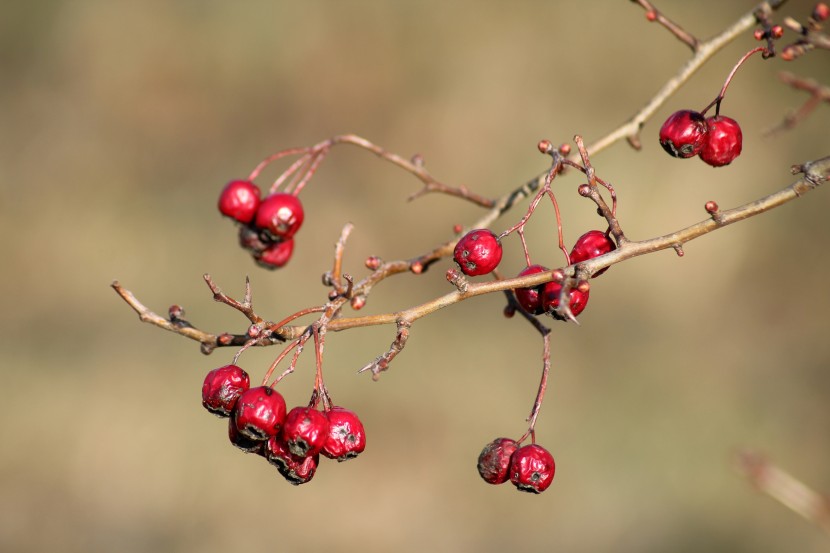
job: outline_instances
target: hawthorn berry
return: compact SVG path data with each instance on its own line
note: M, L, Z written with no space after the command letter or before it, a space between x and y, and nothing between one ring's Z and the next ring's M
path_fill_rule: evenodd
M263 442L258 440L253 440L240 433L236 426L234 419L230 417L228 427L228 436L231 443L238 448L248 453L261 453L263 445Z
M707 126L704 116L698 112L690 110L681 110L672 114L663 124L659 133L659 142L666 152L674 157L689 158L698 154L703 146L707 131Z
M287 264L293 254L294 246L294 239L293 238L274 243L266 247L263 251L254 254L254 259L258 265L265 268L272 269L277 269L282 267Z
M232 412L241 394L250 388L250 377L244 370L238 366L231 364L210 371L205 378L202 389L202 404L209 411L221 417L228 417Z
M282 429L281 436L292 453L300 457L304 457L318 454L325 444L328 436L329 422L326 416L321 412L311 407L298 406L288 412Z
M572 264L581 262L598 257L616 249L614 242L603 232L598 230L591 230L579 237L570 253L570 260ZM607 267L596 272L592 277L597 277L606 271Z
M542 292L545 285L541 285L536 287L526 288L519 288L514 290L515 295L518 302L524 310L531 314L537 315L545 312L542 303ZM520 272L517 276L521 277L549 271L549 269L540 265L531 265Z
M453 256L463 273L469 276L474 276L488 274L497 267L502 257L502 248L497 236L488 229L476 229L469 232L460 239L456 245Z
M221 192L218 203L219 210L224 215L246 224L252 221L260 204L260 199L261 191L255 184L250 181L244 180L233 180L228 183Z
M269 386L259 386L246 391L238 398L234 414L234 420L237 428L242 435L253 440L265 440L279 432L286 417L286 405L283 396Z
M239 245L244 249L256 255L260 254L271 245L271 241L264 239L260 234L259 230L249 225L240 225L238 235Z
M366 444L366 439L364 427L357 415L353 411L340 407L335 406L325 413L329 423L329 427L325 443L321 451L322 455L341 462L357 456L364 451Z
M289 448L287 443L279 436L271 436L264 445L263 454L266 459L277 468L281 475L293 485L297 485L305 483L311 480L315 473L319 462L319 455L299 456L292 453Z
M707 129L707 137L702 148L699 153L701 160L714 167L728 165L738 157L742 150L742 132L739 125L734 119L722 115L718 115L706 119Z
M291 193L276 193L270 195L261 202L255 216L255 226L266 232L276 241L290 239L300 228L304 220L304 211L300 200Z
M549 487L555 474L555 464L553 456L544 448L535 444L529 444L518 449L512 454L509 468L511 481L519 490L534 493L541 493Z
M551 281L544 286L542 298L542 304L544 311L550 313L553 317L561 320L563 318L556 313L556 309L559 307L562 288L562 283ZM572 287L569 292L569 308L574 316L577 316L586 308L589 297L589 291L583 291L576 287Z
M485 446L478 457L477 469L482 479L491 484L500 484L505 482L509 479L510 475L509 471L510 467L511 457L518 448L517 442L509 438L498 438Z

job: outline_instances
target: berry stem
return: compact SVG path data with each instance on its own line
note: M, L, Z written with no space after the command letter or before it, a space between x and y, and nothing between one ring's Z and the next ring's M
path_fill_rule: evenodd
M535 426L543 402L547 387L551 365L551 333L549 328L545 327L542 332L543 344L543 368L540 382L530 415L527 419L529 426L525 434L516 441L521 444L528 436L531 436L532 443L535 443Z
M270 155L262 161L253 169L248 178L249 181L254 181L265 168L271 163L287 156L307 153L311 150L306 147L297 147L293 148L288 148Z
M715 116L719 115L719 111L721 102L724 98L728 87L736 72L745 61L755 53L768 51L766 47L760 46L751 50L742 56L742 57L736 64L728 75L720 92L716 98L699 113L704 116L708 110L715 106Z

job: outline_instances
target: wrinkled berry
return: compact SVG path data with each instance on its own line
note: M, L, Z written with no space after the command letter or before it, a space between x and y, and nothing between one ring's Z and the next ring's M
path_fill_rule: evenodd
M511 457L518 447L517 441L507 438L498 438L486 445L481 452L478 459L477 468L482 479L491 484L500 484L506 482L510 476L509 472Z
M228 426L228 436L231 443L238 448L248 453L261 453L264 441L253 440L241 434L237 428L234 419L230 418Z
M598 257L616 249L614 242L603 232L598 230L593 230L585 233L577 240L570 254L570 262L574 264ZM607 271L607 267L596 272L592 277L596 277Z
M268 246L260 253L254 253L254 259L257 264L265 268L272 269L277 269L286 265L291 258L294 248L294 239L290 239L274 243Z
M239 397L234 412L234 420L237 428L241 434L253 440L265 440L278 433L286 417L286 407L284 399L278 392L267 386L259 386L248 390Z
M228 183L222 191L219 198L218 207L222 214L242 223L248 223L252 221L257 210L260 204L260 190L254 183L244 180L233 180Z
M517 300L524 310L532 314L536 315L544 313L544 309L542 303L542 294L545 284L534 287L514 289L514 292ZM519 277L536 274L548 271L549 269L540 265L531 265L518 274Z
M553 457L545 448L535 444L530 444L517 449L512 455L510 463L510 480L519 490L534 493L540 493L549 487L554 477L555 469L555 463Z
M719 115L706 119L708 129L707 138L699 154L701 159L706 163L714 167L728 165L738 157L742 150L742 132L737 122L729 117Z
M275 193L264 199L257 210L255 218L255 226L271 235L275 241L290 239L300 228L304 219L304 211L300 200L292 194L286 193Z
M560 297L563 284L553 281L546 284L543 291L542 301L543 309L557 319L563 320L563 317L559 315L556 311L560 303ZM577 316L586 308L589 297L589 292L584 292L576 287L572 287L569 292L569 308L574 316Z
M210 371L205 378L202 389L202 404L209 411L221 417L228 417L233 410L241 394L250 388L250 382L248 374L238 366L230 364Z
M285 441L278 436L273 436L268 439L264 446L263 454L268 461L275 466L283 477L293 485L299 485L310 481L313 477L316 471L319 461L319 455L302 456L298 456L292 453Z
M335 406L328 410L325 414L329 422L329 427L327 437L321 453L327 457L341 462L354 457L364 451L366 444L365 430L361 421L354 412L344 408Z
M707 133L707 129L704 117L700 113L690 110L681 110L672 114L663 124L659 133L659 141L664 150L674 157L687 158L697 155L701 150Z
M300 457L318 454L326 442L329 426L328 420L322 412L310 407L296 407L288 412L282 429L281 436L292 453Z
M474 276L488 274L497 267L502 257L502 248L496 235L488 229L477 229L469 232L458 241L454 250L454 259L464 273L469 276Z

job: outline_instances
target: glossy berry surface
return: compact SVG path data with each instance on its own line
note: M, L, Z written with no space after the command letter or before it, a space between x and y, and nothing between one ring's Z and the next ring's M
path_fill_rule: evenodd
M230 415L234 408L240 395L251 387L248 374L241 368L231 364L211 370L205 377L202 389L202 404L210 412L222 417L226 417Z
M689 158L698 154L703 146L707 131L705 119L700 113L690 110L681 110L672 114L663 124L659 133L659 141L664 150L674 157Z
M311 407L294 407L287 415L282 430L281 436L293 454L302 457L318 454L322 449L328 436L329 421L323 413Z
M242 223L248 223L252 221L260 204L260 190L254 183L244 180L235 180L229 182L222 191L219 198L218 207L220 212L224 215L232 218Z
M292 194L286 193L275 193L264 199L257 210L255 218L255 226L265 231L273 237L275 241L280 239L285 240L290 239L300 228L304 220L304 211L300 200Z
M532 314L536 315L544 313L542 298L542 293L545 285L535 286L537 287L525 288L519 288L514 291L517 300L524 310ZM521 277L549 271L549 269L540 265L531 265L520 272L517 276Z
M350 410L340 407L333 407L325 413L329 423L329 427L325 443L321 451L324 456L341 462L354 457L363 452L366 446L366 437L364 427L357 414Z
M546 284L543 291L542 304L545 311L550 313L554 318L561 319L555 310L559 307L562 288L561 284L553 281ZM577 316L586 308L589 297L589 292L583 292L574 287L569 290L569 308L574 316Z
M461 269L463 273L469 276L476 276L490 273L497 267L502 257L502 248L495 234L488 229L477 229L471 231L461 238L454 249L454 259Z
M738 157L742 150L742 132L739 125L734 119L720 115L706 119L708 129L707 138L699 154L701 159L706 163L714 167L728 165Z
M598 230L593 230L585 233L578 239L570 253L570 260L572 264L581 262L598 257L616 249L614 242L603 232ZM607 270L607 267L595 273L593 277L599 276Z
M239 397L234 414L234 421L239 432L246 437L253 440L265 440L277 434L281 428L286 416L286 405L282 395L267 386L259 386L248 390Z
M257 264L265 268L272 269L277 269L286 265L292 257L294 248L294 240L293 238L271 244L259 253L254 254L254 258Z
M293 454L284 440L277 436L273 436L264 444L263 454L268 461L275 466L283 477L292 484L295 485L306 483L312 479L316 471L319 461L319 455L312 455L304 457Z
M500 484L506 482L510 476L509 472L511 457L518 447L518 444L514 440L507 438L498 438L486 445L481 452L478 459L477 468L482 479L491 484Z
M544 448L534 443L515 450L511 458L510 467L510 480L519 490L534 493L541 493L549 487L554 477L555 471L555 463L551 454Z

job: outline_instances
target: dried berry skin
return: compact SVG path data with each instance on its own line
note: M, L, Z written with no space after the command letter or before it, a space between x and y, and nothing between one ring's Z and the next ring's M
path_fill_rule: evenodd
M224 215L246 224L252 221L260 204L260 200L261 190L253 183L246 180L233 180L226 185L220 194L218 205L219 211Z
M350 410L335 406L325 413L329 423L329 427L326 440L320 454L341 462L355 457L365 450L366 438L364 427L357 414Z
M230 417L228 427L228 436L231 444L247 453L254 453L261 454L262 452L264 441L253 440L241 434L237 428L234 419Z
M241 394L250 388L249 376L242 368L231 364L211 370L205 377L202 389L202 404L209 411L221 417L228 417L232 412Z
M454 250L454 259L461 269L463 273L469 276L476 276L490 273L497 267L502 257L502 248L496 235L488 229L476 229L469 232L458 241Z
M305 483L312 479L316 471L319 461L319 455L314 455L303 457L293 454L284 440L278 436L271 436L264 445L263 454L268 461L275 466L283 477L293 485L297 485Z
M517 449L512 455L510 463L510 480L519 490L534 493L541 493L549 487L554 477L555 471L555 463L551 454L544 448L534 443Z
M707 132L707 127L704 117L698 112L690 110L681 110L674 113L665 121L660 130L659 139L661 145L665 151L674 157L687 158L693 157L701 151Z
M742 150L742 132L737 122L733 119L722 115L707 118L706 122L708 128L707 139L699 154L701 159L706 163L714 167L728 165L738 157Z
M531 314L538 315L545 312L542 302L542 294L545 285L528 288L519 288L514 290L515 295L518 302L524 310ZM540 265L531 265L520 272L517 276L520 277L549 271L549 269Z
M260 253L254 254L254 259L259 266L270 269L277 269L286 265L293 255L294 245L294 238L274 243L268 246Z
M491 484L500 484L506 482L510 476L510 461L513 454L518 448L516 441L508 438L498 438L493 441L484 447L479 456L477 466L478 471L482 479Z
M248 390L239 397L234 414L234 421L239 432L246 437L253 440L265 440L277 434L281 428L286 416L286 405L282 395L267 386L259 386Z
M300 457L305 457L318 454L325 444L328 435L329 421L323 413L311 407L294 407L287 415L282 430L281 436L292 453Z
M300 228L304 220L304 211L300 200L292 194L286 193L275 193L264 199L257 210L255 218L255 226L266 232L276 241L290 239Z
M562 320L562 317L557 314L555 310L559 307L562 284L553 281L546 284L544 288L542 300L544 310L549 313L555 318ZM583 292L575 287L570 289L569 294L569 308L574 316L577 316L586 308L590 292Z
M598 257L616 249L616 245L604 232L597 230L591 230L582 235L576 242L570 253L570 262L574 264ZM596 272L592 277L596 277L604 273L609 268L607 267Z

